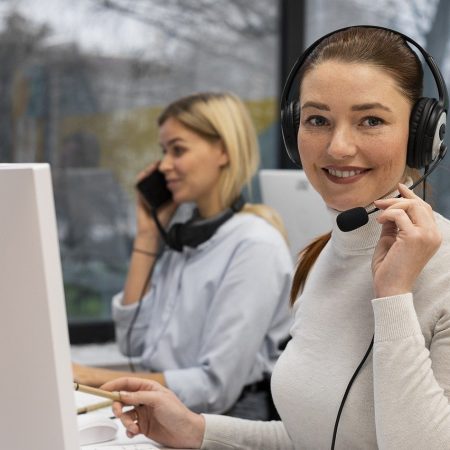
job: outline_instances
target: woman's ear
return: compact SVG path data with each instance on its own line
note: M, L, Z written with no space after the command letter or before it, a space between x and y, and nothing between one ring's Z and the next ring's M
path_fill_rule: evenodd
M220 167L224 167L228 165L229 163L229 156L227 151L222 141L219 144L220 155L219 160L219 165Z

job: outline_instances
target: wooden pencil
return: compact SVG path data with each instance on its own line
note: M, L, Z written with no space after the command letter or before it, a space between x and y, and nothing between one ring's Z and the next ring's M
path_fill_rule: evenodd
M120 401L120 394L121 393L112 391L114 392L107 391L92 387L73 382L75 391L78 391L86 393L105 398L109 399L113 401Z
M113 401L111 400L105 400L105 401L92 404L82 407L77 408L77 414L83 414L103 408L107 407L112 405Z

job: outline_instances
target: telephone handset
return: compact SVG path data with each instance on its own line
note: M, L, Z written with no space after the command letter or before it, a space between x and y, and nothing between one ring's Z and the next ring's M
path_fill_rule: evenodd
M136 188L140 193L148 206L152 209L157 209L172 199L172 193L167 187L166 181L163 173L159 170L155 170L136 184Z

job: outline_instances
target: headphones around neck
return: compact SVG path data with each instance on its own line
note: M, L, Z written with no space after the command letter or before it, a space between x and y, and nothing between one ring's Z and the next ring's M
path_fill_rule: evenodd
M419 98L413 107L410 118L407 151L407 165L412 168L420 169L425 168L439 156L438 162L442 159L447 149L443 142L446 128L446 119L448 108L448 93L444 79L438 67L430 54L411 38L397 31L379 26L363 25L346 27L336 30L321 37L305 50L295 63L290 72L284 86L281 98L281 125L283 141L289 157L295 165L302 168L297 143L297 135L299 130L300 120L299 83L294 83L303 64L308 57L323 40L337 33L354 28L370 28L384 30L395 34L403 38L408 43L416 47L424 58L434 78L438 91L439 99L424 97Z
M152 215L163 240L167 246L176 251L181 252L184 246L192 247L194 248L210 239L221 225L231 218L234 214L242 209L245 203L244 198L240 195L232 204L231 206L212 218L202 219L198 216L198 211L195 211L191 219L184 223L174 223L167 232L159 221L155 209L152 207Z

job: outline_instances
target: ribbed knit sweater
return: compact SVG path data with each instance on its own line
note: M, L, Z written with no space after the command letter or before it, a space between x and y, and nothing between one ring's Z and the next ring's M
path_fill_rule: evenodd
M436 219L443 236L442 245L425 267L417 280L412 293L384 298L374 298L372 283L371 259L382 228L375 219L376 213L370 215L369 224L346 234L334 227L331 239L323 250L310 273L306 284L294 307L295 319L291 332L292 338L276 365L272 380L272 392L282 422L255 422L220 416L206 415L206 430L202 449L309 450L330 449L334 424L341 400L348 383L374 336L373 349L352 386L344 407L337 432L336 449L443 450L450 447L450 221L437 214Z

